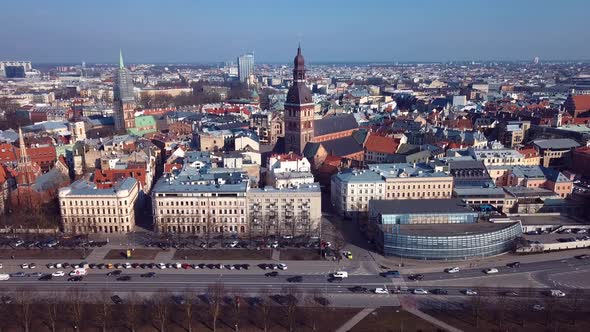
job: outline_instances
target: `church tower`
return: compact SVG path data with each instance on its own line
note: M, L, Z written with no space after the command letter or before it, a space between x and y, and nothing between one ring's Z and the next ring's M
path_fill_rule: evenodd
M135 102L132 77L130 71L124 67L122 52L121 50L119 60L119 67L116 72L113 89L113 105L115 128L116 131L121 131L130 129L135 127Z
M314 104L311 92L305 83L305 68L304 59L299 45L294 61L293 78L293 85L289 88L285 104L285 152L293 152L302 155L305 145L313 140L314 132L313 126L314 114Z
M19 126L19 156L18 163L16 168L17 174L17 186L29 186L35 183L37 177L41 175L40 169L38 165L32 161L27 151L26 146L22 132L22 130Z

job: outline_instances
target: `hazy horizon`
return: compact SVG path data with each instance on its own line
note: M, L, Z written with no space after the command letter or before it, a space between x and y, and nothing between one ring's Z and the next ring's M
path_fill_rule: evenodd
M68 0L50 3L39 0L9 1L2 7L6 15L0 23L0 37L4 42L0 55L1 60L26 60L38 63L117 63L119 48L123 49L127 63L217 63L235 60L239 54L253 51L257 63L289 63L295 54L299 40L308 63L366 63L480 61L530 61L537 56L543 61L584 61L590 59L590 32L586 25L590 2L574 0L563 3L551 1L473 1L461 0L449 2L430 0L393 2L384 0L372 0L361 2L341 2L337 5L309 0L282 2L261 0L254 3L223 0L212 2L172 0L165 3L133 0L122 2L111 0L96 2L83 2Z

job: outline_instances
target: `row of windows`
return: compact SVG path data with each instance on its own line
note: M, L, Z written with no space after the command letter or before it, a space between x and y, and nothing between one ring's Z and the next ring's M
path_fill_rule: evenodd
M159 218L159 222L166 223L207 223L207 218L191 217L165 217L163 218ZM210 223L238 223L245 224L245 218L241 217L242 218L232 217L222 217L218 218L212 217Z
M198 214L207 215L209 210L211 215L222 214L228 215L229 214L236 214L243 215L245 214L244 209L224 209L214 210L216 209L208 210L183 210L177 209L179 210L160 209L158 214Z
M202 200L204 201L187 201L181 200L171 201L168 200L164 201L158 201L158 206L207 206L208 201ZM236 200L222 201L218 201L212 200L208 202L210 206L244 206L244 201L242 200L238 201Z
M128 232L132 231L130 226L73 226L67 231L74 233L111 233Z
M117 206L117 201L100 200L99 201L89 200L74 200L64 199L66 200L62 200L62 206L67 206L65 205L74 206ZM119 202L119 206L125 205L126 207L128 200L123 200L125 201L118 201Z
M115 214L117 213L117 209L103 208L85 208L87 209L81 208L73 208L69 209L62 209L62 215L70 215L85 214L89 215L102 214ZM119 209L118 212L120 214L127 214L129 213L129 209Z
M63 218L63 220L64 224L73 223L81 223L95 225L102 223L122 223L120 222L128 223L130 219L129 217L118 218L110 217L71 217L69 218Z

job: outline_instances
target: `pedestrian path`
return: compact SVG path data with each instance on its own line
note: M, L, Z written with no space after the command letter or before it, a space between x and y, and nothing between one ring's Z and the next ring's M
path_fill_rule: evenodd
M354 316L351 318L340 327L335 331L337 332L345 332L349 331L356 325L375 310L377 308L365 308L359 312Z
M174 249L169 249L167 250L158 252L154 261L161 262L169 262L174 260L174 256L176 252L176 250Z
M111 248L105 247L101 247L97 248L94 248L88 256L87 255L86 261L89 262L96 262L103 261L108 252L112 249Z
M435 325L444 330L450 332L463 332L462 330L452 326L444 322L413 307L404 307L404 310L415 315L416 316L421 318L426 321L430 322L431 324Z

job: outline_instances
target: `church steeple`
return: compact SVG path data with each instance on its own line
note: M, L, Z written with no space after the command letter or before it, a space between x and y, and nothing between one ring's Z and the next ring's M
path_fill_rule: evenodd
M305 81L305 63L304 58L301 52L301 48L300 43L298 46L296 58L295 56L294 61L293 77L294 81Z
M20 153L19 164L23 164L27 166L30 162L30 158L27 153L26 149L26 145L23 136L21 127L19 127L19 147Z

